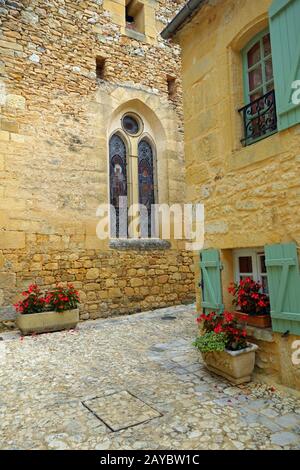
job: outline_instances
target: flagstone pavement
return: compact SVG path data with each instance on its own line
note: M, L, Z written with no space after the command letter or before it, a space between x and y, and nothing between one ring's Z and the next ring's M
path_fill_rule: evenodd
M56 333L23 338L14 333L0 334L0 449L141 449L145 450L166 449L300 449L300 399L296 395L254 382L248 385L236 387L206 371L199 354L191 344L198 330L195 320L195 305L173 307L135 315L80 324L76 331Z

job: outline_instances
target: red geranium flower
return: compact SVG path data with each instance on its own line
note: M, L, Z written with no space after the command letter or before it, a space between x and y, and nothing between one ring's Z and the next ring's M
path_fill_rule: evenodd
M214 328L214 332L217 333L221 333L223 330L222 325L220 324L218 325L216 325L218 326Z

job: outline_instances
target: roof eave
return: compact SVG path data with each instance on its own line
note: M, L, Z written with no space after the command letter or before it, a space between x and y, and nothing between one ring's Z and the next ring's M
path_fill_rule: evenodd
M170 39L184 24L188 20L192 17L205 2L207 0L189 0L174 18L166 27L161 33L162 39Z

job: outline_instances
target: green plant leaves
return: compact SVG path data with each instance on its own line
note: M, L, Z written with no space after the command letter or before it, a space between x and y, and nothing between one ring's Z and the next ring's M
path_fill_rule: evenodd
M192 344L203 353L208 352L212 352L216 351L221 352L225 350L227 341L227 337L225 333L221 333L209 332L201 336L200 336L195 340L196 341Z

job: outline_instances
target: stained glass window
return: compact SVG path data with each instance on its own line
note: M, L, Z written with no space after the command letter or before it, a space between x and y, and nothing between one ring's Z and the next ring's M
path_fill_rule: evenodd
M152 226L151 219L151 207L155 202L154 177L154 172L153 151L151 146L146 140L142 140L139 144L138 149L138 172L139 194L139 203L144 205L147 209L148 213L148 236L151 237L151 230Z
M109 147L110 171L110 204L115 207L116 217L116 229L114 234L114 228L112 223L112 234L119 238L120 234L120 207L122 203L121 197L127 197L127 156L126 147L123 141L119 135L115 134L110 140ZM126 234L122 234L122 236L126 236ZM110 222L113 222L112 218Z
M136 135L138 134L140 130L140 126L138 121L134 116L130 115L125 115L122 120L123 129L129 134L132 135Z

